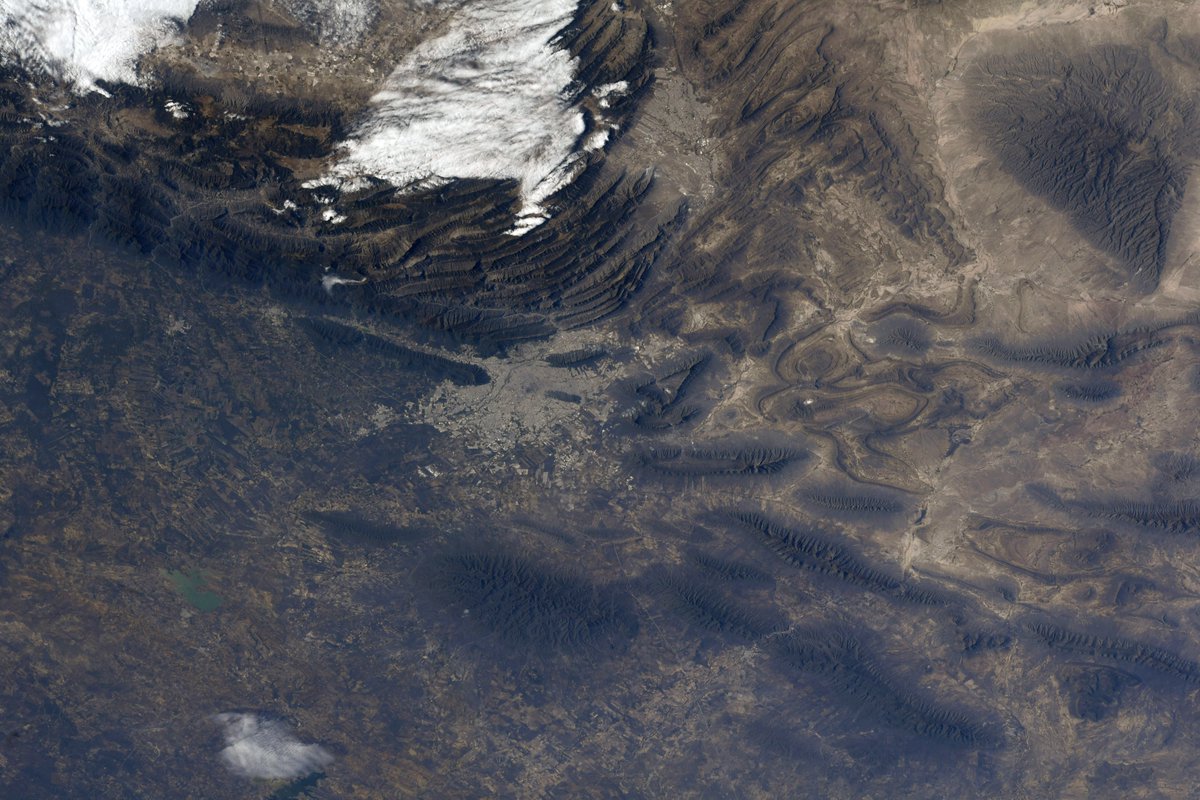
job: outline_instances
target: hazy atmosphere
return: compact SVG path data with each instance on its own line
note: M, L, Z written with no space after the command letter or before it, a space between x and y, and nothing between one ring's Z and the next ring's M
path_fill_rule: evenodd
M1200 153L1200 4L1178 0L602 0L0 0L0 796L21 800L72 798L705 798L1200 798L1200 197L1190 179Z

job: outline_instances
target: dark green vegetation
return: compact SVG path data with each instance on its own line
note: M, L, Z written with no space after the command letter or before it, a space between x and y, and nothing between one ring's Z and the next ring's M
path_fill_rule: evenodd
M846 584L922 605L940 605L943 601L937 595L927 590L907 584L899 578L871 565L849 545L839 541L823 531L796 524L784 525L758 512L730 511L730 518L758 534L762 542L784 561L792 566L816 572L833 578Z
M1119 712L1123 697L1127 691L1140 685L1142 681L1133 675L1123 671L1101 666L1073 666L1064 668L1059 677L1062 691L1067 695L1071 714L1077 718L1094 722L1100 722L1113 717Z
M1167 244L1187 183L1187 162L1197 151L1195 102L1156 69L1142 48L1119 45L1102 45L1073 56L1044 50L1001 55L983 60L976 68L979 87L975 100L978 128L1007 171L1026 188L1067 214L1087 240L1122 263L1135 284L1148 292L1156 288L1167 253Z
M1090 517L1115 521L1136 527L1176 534L1192 534L1200 532L1200 503L1189 501L1177 501L1169 502L1155 501L1147 502L1131 500L1121 500L1113 502L1076 502L1073 507Z
M956 711L941 707L898 685L865 652L856 639L829 629L817 629L791 633L772 642L771 649L783 664L802 673L818 676L826 680L845 701L867 717L876 719L890 727L916 735L968 747L997 747L1003 744L988 724Z
M1179 484L1188 484L1200 477L1200 458L1187 453L1175 452L1166 452L1155 457L1154 466L1169 482Z
M609 353L601 347L586 347L559 353L552 353L546 356L545 360L550 366L569 369L585 369L596 365L609 357Z
M690 481L708 478L761 478L779 474L790 467L807 459L807 453L794 449L756 446L734 447L720 446L679 448L663 447L648 450L638 455L637 463L648 475L681 479Z
M906 505L894 495L878 491L837 486L825 486L802 491L798 494L802 500L813 508L832 516L865 522L876 522L896 517L906 512Z
M509 646L562 651L605 643L614 646L624 643L636 633L638 625L612 588L595 585L583 577L543 566L528 558L494 551L482 551L448 555L435 567L437 586L449 599L466 610L474 623Z
M315 790L319 782L326 777L326 772L315 772L310 775L282 786L270 795L268 800L297 800L301 798L311 796L310 791Z
M773 580L769 573L752 565L737 560L727 559L698 551L693 557L694 563L715 579L723 582L742 583L753 585L761 585L770 584Z
M964 655L977 655L992 651L1008 649L1012 643L1012 637L1007 634L999 633L972 632L963 634L961 638Z
M885 318L872 329L875 346L884 352L900 356L915 357L923 354L932 346L932 339L927 325L919 320L898 315Z
M1039 367L1058 368L1075 371L1099 371L1119 368L1139 353L1165 344L1157 329L1139 329L1133 331L1104 333L1086 337L1065 337L1061 340L1052 340L1022 345L1010 345L991 338L980 339L975 346L979 352L995 360Z
M675 429L700 421L704 414L704 407L693 395L696 384L709 366L711 353L700 353L659 368L654 378L639 382L632 388L633 422L637 429L647 432L657 432Z
M1188 684L1200 683L1200 664L1160 647L1119 637L1107 637L1067 629L1048 623L1035 623L1029 627L1030 632L1048 646L1066 653L1120 662L1130 667L1139 667Z
M436 380L446 379L460 385L483 385L491 381L487 371L478 365L463 362L400 345L378 336L366 333L351 326L325 319L311 318L301 320L301 324L317 343L343 348L358 348L387 360L391 366L403 370L421 372Z
M1039 485L1030 485L1027 489L1031 496L1049 507L1081 517L1110 521L1122 524L1132 529L1156 531L1174 534L1194 534L1200 531L1200 503L1190 500L1138 500L1121 498L1100 500L1082 498L1066 501L1052 488Z
M1121 392L1120 385L1114 381L1100 379L1086 382L1069 382L1057 384L1055 388L1058 394L1068 400L1085 404L1098 404L1105 403L1118 397Z
M314 511L305 511L303 517L319 526L326 535L335 540L351 544L378 545L409 544L425 538L429 533L421 530L395 526L370 519L351 511Z
M659 592L682 618L692 626L701 630L727 635L735 639L750 641L759 639L784 627L781 616L772 609L764 609L739 602L716 588L685 574L671 574L656 582Z
M546 397L563 402L576 404L582 403L582 397L576 394L565 392L558 390L547 390Z

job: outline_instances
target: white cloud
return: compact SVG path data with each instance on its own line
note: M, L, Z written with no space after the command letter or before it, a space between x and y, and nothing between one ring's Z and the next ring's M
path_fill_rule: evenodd
M14 59L45 71L83 91L94 89L96 80L138 84L137 61L142 54L175 41L181 25L193 14L199 0L0 0L0 51L8 61ZM377 17L376 0L283 0L284 8L317 33L324 44L348 45L359 41Z
M629 85L627 81L622 80L600 86L593 90L593 95L599 99L599 104L601 108L608 108L611 104L610 96L619 96L626 93L629 89Z
M214 720L224 726L224 738L227 746L220 752L220 757L230 770L245 777L259 779L293 779L302 777L322 769L333 761L332 755L319 745L301 743L283 722L261 718L257 714L229 712L214 715Z
M379 11L374 0L282 0L283 7L297 20L315 32L323 44L341 46L357 43L370 28Z
M422 43L401 61L372 100L372 113L350 137L332 171L332 178L352 187L365 176L376 176L399 186L434 185L450 178L517 178L524 204L516 230L530 230L546 218L542 202L573 179L580 166L574 145L585 129L584 115L565 98L564 91L574 78L575 62L567 52L550 46L551 38L568 24L576 7L576 0L477 0L459 7L444 35Z
M399 63L374 96L367 117L344 144L327 180L351 189L373 175L401 187L436 185L452 178L516 179L524 202L512 232L528 232L547 218L546 199L573 180L583 168L585 152L605 146L608 138L604 123L581 143L586 117L566 96L577 66L570 54L550 42L570 22L578 0L471 0L454 4L447 32L420 44ZM137 60L142 54L171 42L199 0L0 0L0 55L42 68L81 90L96 89L95 80L138 83ZM320 34L323 41L344 45L359 41L378 16L377 0L280 0L290 11ZM619 82L599 88L596 95L602 105L627 88Z
M181 23L190 18L198 0L0 0L0 50L7 59L18 59L27 64L39 67L83 90L92 89L97 79L114 82L137 83L136 62L140 55L174 40Z

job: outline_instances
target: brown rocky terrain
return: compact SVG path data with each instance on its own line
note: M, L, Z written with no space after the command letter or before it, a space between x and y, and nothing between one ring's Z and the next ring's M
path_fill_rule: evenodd
M77 97L35 74L8 68L0 95L3 256L0 272L0 784L13 797L1097 797L1192 798L1194 751L1200 740L1200 501L1197 199L1188 182L1195 159L1200 30L1191 2L638 2L582 4L560 41L578 59L576 91L592 121L611 115L613 135L551 201L551 219L520 237L509 233L520 193L512 180L462 179L418 190L319 183L391 63L454 21L442 6L387 4L361 43L330 47L271 3L204 7L185 25L180 43L146 57L147 84ZM293 780L251 781L222 769L214 714L238 708L280 717L333 754L325 770ZM594 88L624 80L629 88L602 114Z

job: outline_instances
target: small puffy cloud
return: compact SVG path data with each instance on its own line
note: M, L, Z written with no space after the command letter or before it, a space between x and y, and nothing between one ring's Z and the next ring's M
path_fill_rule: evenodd
M333 756L320 745L303 743L296 738L289 726L280 721L263 718L253 713L226 712L214 715L213 720L222 725L226 746L220 753L221 759L230 770L244 777L267 780L300 778L322 769L333 761Z

